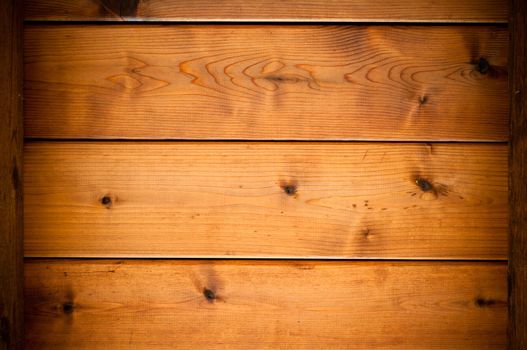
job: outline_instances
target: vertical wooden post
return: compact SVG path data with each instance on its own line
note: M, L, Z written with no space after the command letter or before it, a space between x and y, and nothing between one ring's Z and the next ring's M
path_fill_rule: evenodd
M23 132L22 127L22 37L21 0L0 0L0 152L0 349L23 349L23 274L22 185L21 177L22 173Z
M510 104L511 136L510 173L510 203L511 225L509 255L509 349L527 349L527 41L527 0L511 0L510 31L511 35L510 76Z

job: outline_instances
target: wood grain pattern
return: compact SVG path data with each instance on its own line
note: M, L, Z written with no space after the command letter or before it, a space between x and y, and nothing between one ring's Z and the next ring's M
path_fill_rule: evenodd
M18 1L12 0L0 1L0 105L0 350L7 350L21 349L23 345L23 246L22 239L23 235L22 178L23 123L22 112L22 25L22 10Z
M508 212L507 179L507 146L503 144L430 145L422 144L336 143L206 143L93 142L30 142L25 149L25 256L56 257L315 257L505 259L507 251Z
M26 20L101 21L216 21L285 21L364 22L466 22L474 23L481 22L506 23L508 6L506 0L344 0L336 1L314 0L253 0L249 1L239 0L180 0L176 1L164 0L135 0L129 1L107 0L25 0L25 16Z
M33 349L315 349L504 349L506 340L506 265L498 263L319 262L207 261L30 261L26 262L26 308L28 348Z
M513 74L510 85L511 107L510 180L510 198L511 222L509 261L509 350L515 350L527 349L527 42L527 2L519 0L515 0L510 3L513 11L511 22L511 67Z
M313 140L450 140L507 141L508 135L507 70L507 29L499 27L476 27L298 26L224 25L202 26L136 26L124 25L102 26L37 26L26 26L25 45L25 116L26 136L42 138L232 139Z

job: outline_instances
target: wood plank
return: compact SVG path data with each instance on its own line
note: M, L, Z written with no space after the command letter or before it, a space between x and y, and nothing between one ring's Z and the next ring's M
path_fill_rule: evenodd
M103 26L37 26L26 27L25 46L25 110L26 136L41 138L130 138L153 139L390 140L470 140L508 141L507 64L508 29L499 27L280 26L230 25L196 26L137 26L125 25Z
M527 43L527 2L519 0L510 2L513 12L511 19L511 69L513 73L510 84L511 110L510 199L510 208L511 214L510 219L509 282L509 349L514 350L527 349Z
M25 149L25 256L50 257L309 257L480 259L506 259L508 225L507 144L462 144L296 143L92 142L30 142Z
M22 107L22 90L23 86L22 73L22 10L18 1L14 0L0 1L0 40L2 48L0 52L0 203L0 350L7 350L22 349L23 343L23 234L22 177L23 124Z
M262 21L339 22L465 22L473 23L482 22L506 23L508 6L505 0L372 0L344 0L336 1L314 0L253 0L249 1L239 0L180 0L176 1L162 0L138 0L134 1L102 0L25 0L25 20L45 21L49 20L70 21L206 21Z
M30 261L26 262L26 308L28 349L41 349L303 349L504 349L506 342L506 264L502 263L307 262L289 261L114 261Z

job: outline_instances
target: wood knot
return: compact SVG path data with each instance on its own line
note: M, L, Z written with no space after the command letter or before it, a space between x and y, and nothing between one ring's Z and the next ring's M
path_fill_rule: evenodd
M477 60L476 60L472 63L476 66L476 70L480 73L484 75L488 73L491 67L489 63L486 59L481 57Z
M297 194L298 190L298 185L296 181L297 180L291 180L287 181L282 181L280 182L280 186L285 194L289 196L294 196Z
M429 201L430 200L434 200L438 198L438 193L436 189L432 183L426 179L418 177L415 181L416 184L420 189L423 192L420 197L423 200Z
M433 190L433 186L428 180L421 178L417 178L415 181L416 185L424 192L428 192Z
M67 302L66 302L62 305L62 309L65 314L69 314L73 313L75 307L73 303L74 302L69 301Z
M486 307L488 307L496 304L496 301L491 299L486 299L481 297L477 297L474 302L476 306L481 308Z
M100 199L100 203L108 209L112 207L114 201L112 197L109 195L105 195Z
M207 300L208 301L212 303L216 298L216 294L211 290L207 288L204 288L203 290L203 294L204 296Z
M294 185L285 185L283 188L284 191L287 195L292 196L296 194L297 190L296 186Z

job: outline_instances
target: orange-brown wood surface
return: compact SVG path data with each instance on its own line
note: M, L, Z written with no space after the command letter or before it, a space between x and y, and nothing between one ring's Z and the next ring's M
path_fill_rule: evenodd
M507 72L507 28L491 26L439 27L244 25L162 26L115 25L105 26L83 25L31 25L25 28L25 132L28 137L47 138L231 139L303 140L453 140L506 141L508 137Z
M392 262L204 261L68 261L30 261L26 263L26 291L27 349L338 349L504 349L506 340L506 265L499 263L424 263Z
M508 210L507 203L507 146L502 144L311 143L176 142L29 142L25 149L25 256L68 257L309 257L505 259L507 251Z
M296 21L353 22L357 21L380 22L493 22L505 23L507 19L507 0L342 0L338 1L316 0L197 0L142 0L130 1L108 0L25 0L25 17L29 20L51 20L104 21L127 20L138 21Z

